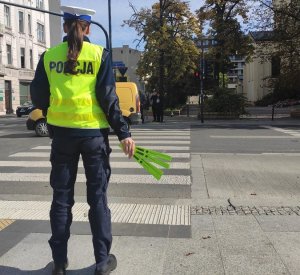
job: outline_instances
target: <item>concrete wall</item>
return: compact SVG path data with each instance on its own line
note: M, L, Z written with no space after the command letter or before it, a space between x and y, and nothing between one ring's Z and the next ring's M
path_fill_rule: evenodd
M271 63L266 61L266 62L261 63L261 58L255 57L252 61L246 64L244 69L243 92L249 101L253 103L254 102L271 92L273 92L271 88L266 87L268 84L268 80L265 80L266 77L270 77L271 73Z

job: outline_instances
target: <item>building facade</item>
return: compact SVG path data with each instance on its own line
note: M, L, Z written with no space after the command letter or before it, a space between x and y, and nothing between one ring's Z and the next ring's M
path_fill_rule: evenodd
M250 35L252 39L255 50L255 54L250 63L246 63L244 71L244 92L250 102L254 103L256 101L262 98L274 90L273 85L274 81L278 78L281 73L282 69L282 64L285 60L285 58L279 57L274 52L276 45L274 41L274 31L259 31L255 32L251 32ZM275 9L280 7L285 4L286 5L294 4L298 5L300 4L299 0L273 0L273 5ZM274 16L274 28L287 28L286 21L282 22L279 17ZM269 56L269 58L265 58L265 56ZM296 25L294 30L297 30Z
M35 69L40 57L45 50L51 46L50 24L49 15L44 13L24 8L15 7L10 5L0 4L0 114L7 114L15 112L17 106L29 100L30 100L29 86L34 76ZM14 0L13 3L41 9L49 10L49 2L53 1L52 4L57 8L59 7L59 0ZM51 22L52 32L59 33L61 38L61 25L60 18L58 27L58 20ZM58 9L53 11L58 12Z
M138 89L144 91L144 83L141 81L136 73L138 63L141 58L142 52L138 50L130 48L128 45L123 45L123 47L117 47L112 49L113 62L117 62L124 63L127 68L128 68L126 73L128 81L137 83Z
M241 56L235 55L230 56L230 58L232 64L232 68L229 71L227 75L228 79L228 88L233 89L238 93L242 94L243 92L243 82L245 62L245 58Z
M252 103L262 98L273 91L270 81L272 77L272 62L268 60L263 59L262 53L265 48L269 50L270 46L270 42L272 39L273 32L269 31L259 31L257 32L251 32L250 35L252 39L255 50L255 55L253 56L251 61L245 64L243 85L244 89L244 93L249 102Z

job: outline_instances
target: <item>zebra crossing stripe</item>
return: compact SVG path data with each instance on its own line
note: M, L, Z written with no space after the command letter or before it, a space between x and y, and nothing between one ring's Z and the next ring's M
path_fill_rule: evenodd
M141 144L146 145L146 144L150 146L154 144L160 144L158 145L164 144L168 145L172 144L177 145L190 145L190 141L180 140L173 140L155 141L148 141L150 140L144 141L145 140L139 141L135 140L135 143L140 145ZM31 148L34 150L49 150L51 149L51 145L45 146L46 145L42 146L38 146ZM120 143L120 142L116 140L109 141L110 145L119 145ZM146 147L148 147L147 145Z
M132 128L131 133L162 133L173 133L184 134L188 134L190 133L190 129L188 128L178 130L174 129L169 129L165 128L167 129L156 129L158 130L150 129L133 129Z
M159 137L159 140L186 140L190 141L190 135L177 136L171 135L164 135ZM140 140L149 140L147 141L151 142L149 141L153 139L153 137L144 135L142 135L137 137L135 136L133 137L136 142L138 142ZM109 138L110 142L113 140L118 140L117 137L111 137Z
M264 126L264 128L270 129L275 131L283 133L294 136L295 137L300 137L300 131L298 130L294 130L286 129L270 126Z
M109 206L111 210L112 223L142 224L179 225L191 225L190 216L190 206L186 205L164 205L142 204L133 204L111 203ZM0 201L0 219L15 220L21 219L24 220L49 220L49 213L51 202L47 201ZM73 216L73 221L81 221L88 222L88 214L89 207L87 203L75 203L75 204L72 210Z
M173 137L177 137L190 136L190 132L177 132L175 131L171 132L153 131L151 132L131 132L131 133L133 137L140 136L148 136L150 138L154 136L161 136L172 135Z
M149 149L160 150L180 151L185 151L190 149L190 147L188 146L170 146L166 145L164 146L150 145L145 146ZM50 150L51 148L51 146L38 146L31 149L35 150ZM120 149L119 145L113 145L109 147L114 150L120 150ZM120 143L116 143L114 144L118 144ZM170 143L171 142L167 143L170 144Z
M158 181L150 175L119 175L113 174L110 179L110 183L119 184L129 183L136 184L149 184L172 185L191 185L191 176L173 175L165 175ZM49 173L0 173L0 181L19 182L49 182ZM84 183L86 182L86 178L84 174L78 174L76 182Z
M50 156L50 152L20 152L11 155L8 157L20 157L37 158L49 158ZM179 153L167 152L167 154L171 156L173 158L178 158L189 159L190 157L190 153ZM112 152L110 155L110 157L125 157L125 154L122 152ZM117 151L121 151L119 147Z
M51 167L51 165L50 161L0 161L0 167L16 167L37 168L46 168ZM110 161L110 164L112 168L128 168L143 169L139 164L133 161L128 161L128 159L127 158L125 162ZM190 163L186 162L171 162L170 165L170 169L190 169ZM83 167L83 163L79 160L79 167Z

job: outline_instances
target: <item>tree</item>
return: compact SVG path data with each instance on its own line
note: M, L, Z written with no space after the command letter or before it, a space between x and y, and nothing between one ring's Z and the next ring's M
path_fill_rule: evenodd
M225 1L221 0L206 0L204 5L200 9L196 11L198 17L202 25L208 25L207 33L203 34L214 39L217 43L216 47L212 48L210 52L210 59L215 58L218 69L223 75L223 88L225 85L225 80L224 75L230 67L230 63L229 56L237 54L244 57L249 58L253 50L249 37L244 34L241 28L240 20L243 20L244 23L248 22L248 18L247 14L249 9L245 0L231 0Z
M148 82L148 90L156 89L167 94L167 104L175 106L178 102L177 98L181 98L184 102L184 97L177 95L186 94L188 87L191 89L191 84L190 79L196 68L196 63L199 57L199 52L193 41L194 36L199 34L200 30L197 20L190 11L188 3L180 0L161 0L154 4L151 9L144 8L138 11L132 4L133 13L130 19L124 21L125 24L135 29L140 38L137 42L137 46L144 42L144 52L141 59L138 64L137 74L142 78L147 78Z
M286 98L291 98L295 97L300 98L300 17L300 4L299 0L293 0L289 1L285 0L255 0L257 8L254 11L260 11L260 21L255 20L260 24L254 26L259 30L269 30L272 34L272 39L262 48L258 51L258 55L260 55L263 60L269 60L274 67L274 60L280 66L278 75L270 75L271 85L275 88L274 93L274 100L282 100Z

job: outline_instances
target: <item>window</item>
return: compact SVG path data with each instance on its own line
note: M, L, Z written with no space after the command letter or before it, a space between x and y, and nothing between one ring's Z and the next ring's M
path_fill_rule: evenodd
M32 26L31 23L32 25L31 20L31 16L32 15L28 14L28 34L30 34L31 36L32 32Z
M6 46L7 54L7 63L8 65L12 65L12 54L11 45L7 44Z
M36 0L36 7L39 9L44 9L44 1L42 0Z
M21 82L19 83L20 95L20 104L22 104L30 100L30 83L25 82Z
M8 6L4 6L4 10L5 22L5 27L9 27L9 28L11 27L10 12L10 8Z
M37 23L37 39L39 42L43 42L43 43L45 42L44 31L44 25L43 25L39 23Z
M20 48L20 52L21 64L21 68L25 68L25 48Z
M24 33L24 13L21 11L19 11L19 32Z
M30 69L33 69L33 51L34 50L30 49Z
M280 64L281 62L280 57L277 56L273 56L271 62L271 69L272 77L278 77L280 74Z

